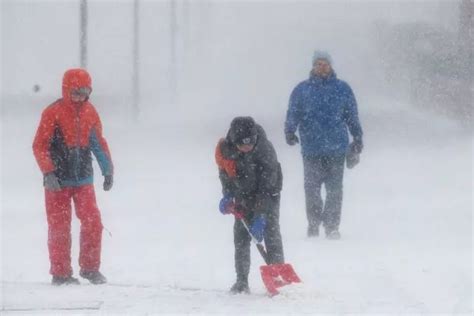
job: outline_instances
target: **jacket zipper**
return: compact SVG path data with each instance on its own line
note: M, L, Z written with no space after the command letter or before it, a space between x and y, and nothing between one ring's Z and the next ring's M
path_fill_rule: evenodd
M79 163L80 155L79 151L80 145L80 106L76 107L76 115L75 119L76 127L76 137L75 156L76 156L74 168L74 173L76 181L80 180L79 179Z

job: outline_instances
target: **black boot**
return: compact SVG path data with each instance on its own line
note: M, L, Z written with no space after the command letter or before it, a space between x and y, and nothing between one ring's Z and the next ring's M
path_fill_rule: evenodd
M318 237L319 235L319 225L310 225L308 226L307 235L309 237Z
M53 276L52 279L51 284L55 286L64 285L79 285L80 283L78 279L71 276L65 277L57 276Z
M250 292L249 286L248 285L248 281L244 280L237 280L231 288L230 291L231 294L241 294L239 293L249 294Z
M98 271L87 271L81 270L80 272L80 276L88 280L93 284L103 284L107 282L107 280L104 275L103 275Z
M326 238L330 240L337 240L341 239L341 235L339 231L336 229L331 231L330 231L326 233Z

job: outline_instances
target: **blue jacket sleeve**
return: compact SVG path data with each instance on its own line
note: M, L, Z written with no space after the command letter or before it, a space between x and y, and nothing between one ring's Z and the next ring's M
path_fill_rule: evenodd
M104 175L109 175L113 174L112 169L112 163L106 152L102 146L96 133L96 129L92 129L90 135L90 146L93 153L97 160L103 176Z
M289 104L286 117L285 126L285 133L295 133L300 123L302 117L301 102L301 90L299 84L293 91L290 97Z
M348 127L351 134L354 139L358 138L361 139L363 135L363 132L360 123L358 115L357 102L354 95L352 90L349 85L345 84L345 101L344 116L344 120Z

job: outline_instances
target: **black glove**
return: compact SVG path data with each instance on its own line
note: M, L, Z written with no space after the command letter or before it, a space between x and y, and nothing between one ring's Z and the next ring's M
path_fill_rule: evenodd
M357 165L359 163L360 159L360 155L356 153L352 152L349 151L347 155L346 156L346 164L347 168L351 169Z
M350 145L350 151L355 153L359 154L362 152L364 145L363 147L363 142L361 138L354 138L353 142Z
M46 190L55 191L59 191L61 188L58 179L54 173L55 172L50 172L44 175L44 186Z
M286 133L286 141L288 145L292 146L300 142L299 141L299 140L295 133Z
M105 177L104 175L104 180L103 187L104 191L108 191L112 188L113 184L113 175L106 175Z
M355 138L351 144L349 145L349 149L347 154L346 157L346 164L347 168L351 169L359 163L360 159L360 154L363 148L363 143L361 138Z

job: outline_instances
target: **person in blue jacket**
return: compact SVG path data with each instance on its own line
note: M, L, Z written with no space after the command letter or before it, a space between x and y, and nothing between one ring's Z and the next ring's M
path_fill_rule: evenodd
M347 165L350 169L358 162L359 156L363 148L363 134L358 115L357 103L351 88L347 83L337 78L336 74L333 69L331 56L327 52L316 51L313 56L313 67L310 73L310 77L296 86L291 94L285 124L285 130L286 142L292 146L301 141L304 171L304 184L306 200L306 210L308 222L308 229L307 233L309 237L319 236L319 226L323 224L327 239L340 239L339 227L341 219L341 212L343 193L343 184L344 164L347 160ZM325 185L326 197L324 203L321 195L321 186ZM352 141L349 145L348 130L352 137ZM299 138L296 134L298 130Z

